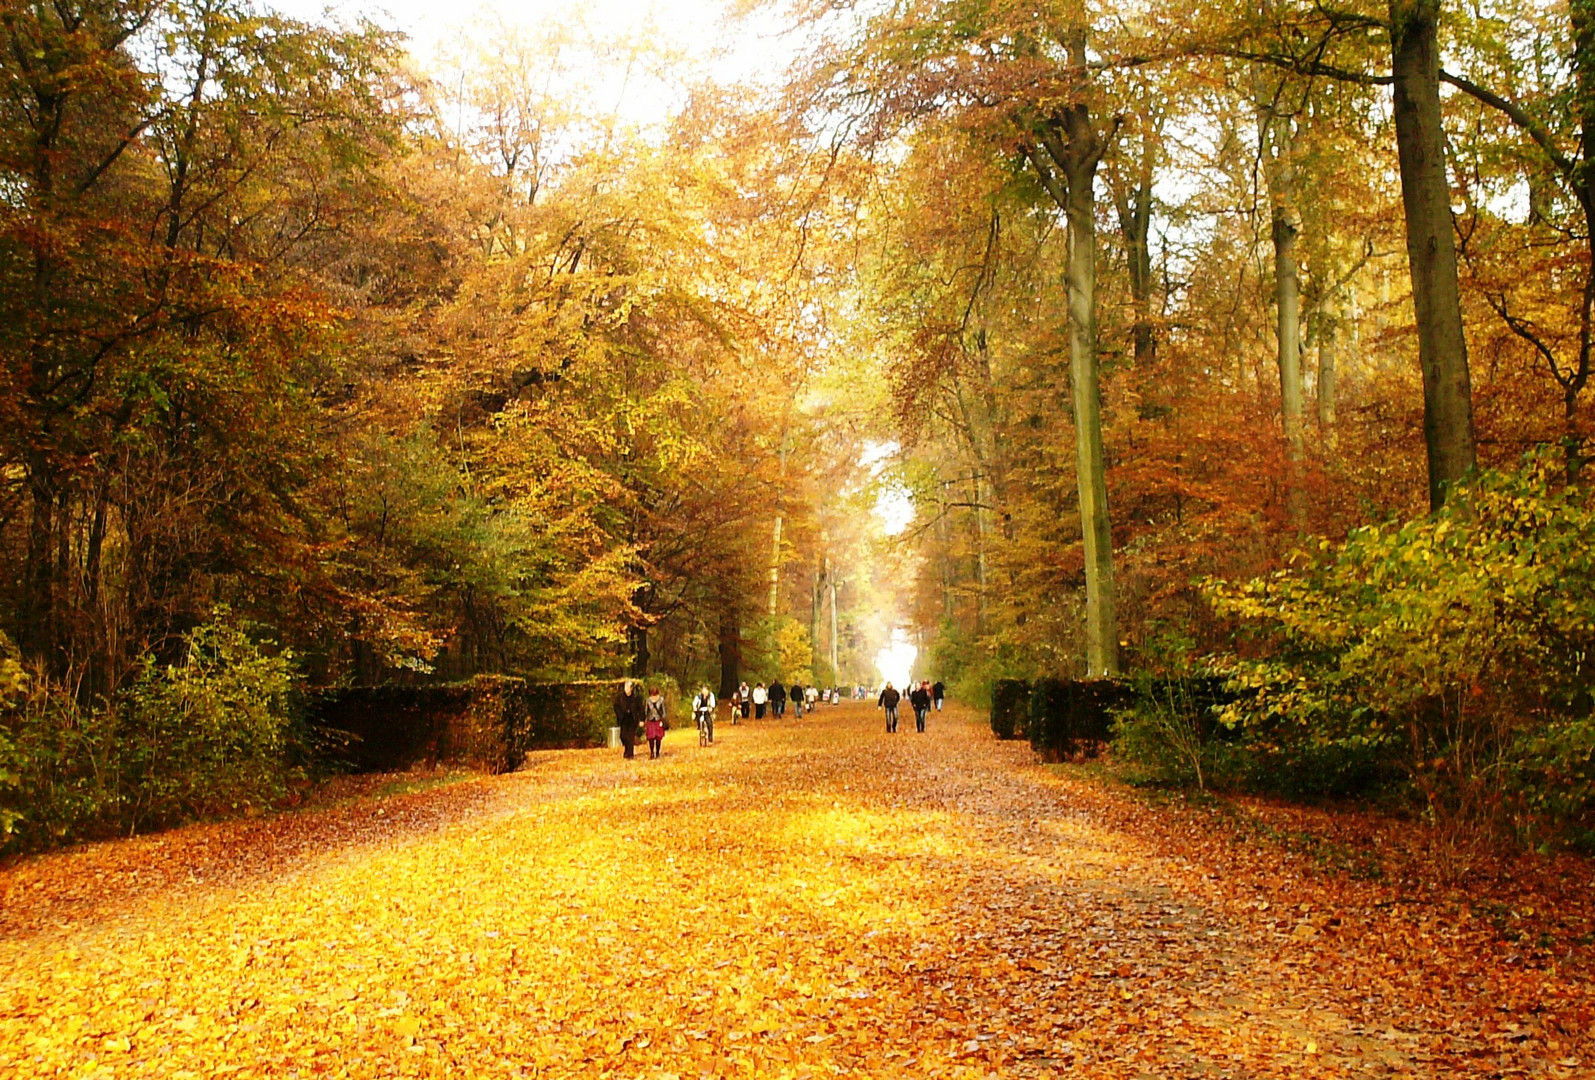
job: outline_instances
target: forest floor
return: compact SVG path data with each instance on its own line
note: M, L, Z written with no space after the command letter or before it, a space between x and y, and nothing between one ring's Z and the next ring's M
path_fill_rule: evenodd
M1119 1077L1595 1076L1593 871L1586 860L1501 859L1438 883L1376 821L1350 828L1322 814L1253 805L1146 798L1082 768L1034 765L1028 746L996 742L968 709L932 714L929 733L884 734L875 708L848 705L805 719L722 725L715 747L673 731L658 762L598 750L537 754L522 771L263 819L204 826L15 862L0 870L0 1076L818 1077L823 1076Z

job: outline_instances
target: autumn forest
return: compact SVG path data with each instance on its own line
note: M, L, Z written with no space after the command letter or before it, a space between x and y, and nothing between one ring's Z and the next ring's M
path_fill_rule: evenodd
M39 966L34 937L81 899L49 850L196 822L243 818L169 841L170 882L241 873L226 854L276 813L307 851L367 842L355 744L408 708L496 728L493 773L401 796L388 823L427 860L359 884L362 927L404 938L382 882L413 874L429 905L472 904L586 965L586 994L631 962L552 930L575 909L647 926L656 913L629 890L620 912L600 879L629 855L583 827L581 799L644 818L699 799L747 828L681 895L661 837L630 888L671 893L674 916L714 912L726 951L649 971L676 1040L613 1022L499 1031L475 992L419 1012L327 964L295 953L342 1043L312 1051L272 1020L272 989L124 1017L107 1015L25 1052L10 1030L82 992L56 953L48 994L0 988L0 1075L92 1075L162 1044L208 1076L207 1016L282 1031L257 1068L314 1061L363 1075L510 1075L1045 1075L1054 1066L1136 1075L1098 1036L1118 1016L1045 1024L1082 978L1162 1003L1130 1020L1150 1075L1221 1074L1574 1075L1589 1065L1589 855L1595 851L1595 388L1595 4L1591 0L1095 3L994 0L747 0L721 12L743 64L689 56L663 23L616 27L579 6L526 22L488 10L421 44L383 17L287 15L267 0L0 0L0 855L0 960ZM723 757L687 756L693 692L779 682L868 697L811 715L789 790L759 771L787 729L730 724ZM870 756L887 653L947 687L946 748ZM675 714L662 772L628 782L601 737L621 678L660 688ZM1088 939L1105 924L1034 899L1038 888L1093 895L1130 933L1117 960L1040 952L1018 922ZM523 909L515 886L431 834L468 821L489 862L521 847L573 870ZM85 849L106 905L187 902L121 875L152 855L115 843ZM503 968L528 1016L555 1007L497 942L447 954L457 991ZM715 1028L685 974L723 960L740 973L741 1016ZM212 930L128 965L211 965L233 910L205 893ZM1235 956L1170 958L1211 905L1239 926ZM1468 919L1383 923L1392 893L1423 882ZM861 993L920 1034L855 1031L835 1010ZM941 897L944 940L893 906L900 892ZM1454 1012L1405 1026L1369 1004L1433 997ZM754 866L779 864L783 888L720 907ZM1526 968L1469 967L1511 928ZM1319 1004L1275 1030L1267 1002L1300 991ZM552 785L538 833L514 816L533 783ZM1335 963L1394 980L1336 998ZM859 860L858 876L796 860L809 844ZM246 915L262 942L299 940L265 907ZM1276 926L1260 891L1286 879L1295 916ZM720 841L686 810L684 863ZM1252 973L1233 994L1195 986L1239 965ZM317 877L305 911L346 894ZM1009 915L989 940L968 928L993 910ZM793 951L767 955L774 910ZM859 928L902 937L872 953ZM911 843L888 822L919 814Z

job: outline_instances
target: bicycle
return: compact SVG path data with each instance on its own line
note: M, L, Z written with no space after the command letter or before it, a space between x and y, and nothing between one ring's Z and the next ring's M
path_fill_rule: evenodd
M695 715L700 741L700 746L712 745L714 737L714 718L713 711L708 709L698 709Z

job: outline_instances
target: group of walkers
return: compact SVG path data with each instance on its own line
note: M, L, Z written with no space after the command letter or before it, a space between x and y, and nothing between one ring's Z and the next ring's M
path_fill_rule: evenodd
M668 723L668 706L658 685L643 691L638 680L626 678L612 701L625 759L633 758L639 735L646 737L650 760L662 756L662 742ZM836 689L825 691L795 683L789 687L777 681L767 687L761 682L750 688L744 681L729 698L731 720L734 725L747 718L764 719L767 713L776 718L784 718L790 702L798 719L824 702L837 705L842 698ZM928 712L942 709L945 697L945 684L926 680L914 687L906 697L915 711L917 732L925 732ZM702 685L692 701L692 709L702 745L713 744L717 699L708 685ZM888 680L878 698L878 706L885 710L887 733L897 732L897 710L903 696ZM862 696L858 687L853 697Z
M767 713L774 718L784 718L789 702L794 710L796 718L802 719L806 709L812 711L819 704L828 700L835 704L835 690L823 691L813 686L806 687L796 681L789 687L777 681L767 687L761 681L750 688L744 681L730 697L731 714L734 725L740 719L764 719Z
M908 693L907 698L915 713L917 732L924 733L929 712L933 708L939 711L943 708L945 697L945 686L940 680L933 684L927 680L923 680ZM893 685L891 681L887 681L878 698L878 707L884 709L887 733L896 733L898 720L897 710L903 696Z

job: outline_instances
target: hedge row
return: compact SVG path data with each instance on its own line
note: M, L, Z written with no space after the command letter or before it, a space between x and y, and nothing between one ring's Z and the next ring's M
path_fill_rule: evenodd
M1116 712L1133 709L1154 698L1163 702L1178 701L1204 729L1205 737L1213 737L1211 706L1229 701L1222 679L1139 680L1109 679L1078 680L1045 677L1032 681L1001 679L994 686L990 727L1000 740L1027 737L1035 750L1048 760L1061 760L1079 753L1095 753L1113 737Z
M612 720L611 701L620 681L610 680L557 683L534 683L508 676L481 676L459 683L409 686L389 685L314 691L307 704L311 720L345 745L346 763L360 771L402 770L420 764L454 763L497 773L515 769L532 749L602 746Z

